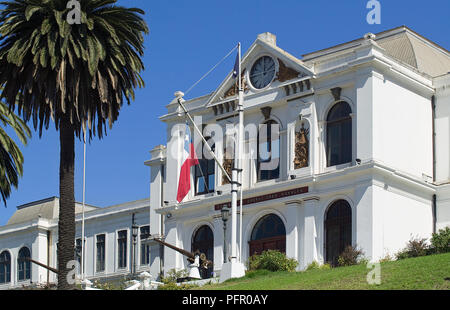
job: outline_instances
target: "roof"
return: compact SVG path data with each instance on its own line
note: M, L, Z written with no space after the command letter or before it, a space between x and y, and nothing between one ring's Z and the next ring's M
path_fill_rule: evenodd
M437 44L429 40L405 26L395 28L376 34L375 42L387 52L385 53L398 61L413 67L419 71L433 77L439 76L450 72L450 52ZM311 53L303 55L303 61L308 62L330 54L360 45L365 39L362 38Z
M6 225L9 225L27 222L40 218L48 219L50 220L59 218L59 197L52 197L18 206L16 211L9 220ZM77 214L82 212L82 204L77 202L75 204L75 213ZM97 207L89 205L85 205L85 210L86 212L98 209Z

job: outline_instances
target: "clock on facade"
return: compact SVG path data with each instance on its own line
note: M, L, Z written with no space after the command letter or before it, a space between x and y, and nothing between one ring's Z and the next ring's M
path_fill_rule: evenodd
M273 79L275 75L275 62L271 57L267 56L263 56L256 61L251 69L250 74L250 81L253 87L257 89L262 89L269 85Z

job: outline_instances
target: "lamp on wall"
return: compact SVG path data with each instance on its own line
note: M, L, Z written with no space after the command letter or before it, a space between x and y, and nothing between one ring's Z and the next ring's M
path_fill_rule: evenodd
M135 276L136 272L136 248L137 238L139 230L139 226L135 223L135 215L133 212L132 217L132 228L133 246L133 253L132 251L133 257L133 277Z
M226 236L226 232L227 222L229 218L230 213L230 209L226 207L222 207L221 211L221 215L223 223L224 235L224 242L223 249L224 263L227 263L227 258Z

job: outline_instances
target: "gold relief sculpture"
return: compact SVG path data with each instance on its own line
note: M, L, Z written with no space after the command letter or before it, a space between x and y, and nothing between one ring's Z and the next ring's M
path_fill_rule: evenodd
M225 91L224 98L225 98L237 95L238 91L238 84L239 82L237 78L235 82L226 92ZM248 86L247 82L245 78L245 70L242 71L241 78L242 86L244 90L244 92L248 90Z
M234 160L232 159L228 159L224 158L223 162L223 166L225 170L228 174L231 177L233 165L234 165ZM228 179L224 173L222 176L222 185L230 184L229 180Z
M300 72L288 67L279 59L278 58L279 66L279 70L277 74L277 77L280 82L284 82L293 79L298 78L300 74Z
M309 166L309 129L306 129L303 123L301 129L297 132L295 134L295 150L294 169L299 169L304 168Z

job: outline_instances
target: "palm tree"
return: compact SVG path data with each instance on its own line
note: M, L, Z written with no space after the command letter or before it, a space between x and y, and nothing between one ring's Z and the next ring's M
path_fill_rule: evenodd
M130 105L130 100L134 100L134 89L145 85L139 73L145 68L142 61L144 34L148 33L148 27L142 17L143 11L136 8L126 8L115 5L116 0L79 0L81 10L79 14L81 23L68 23L68 15L73 13L73 8L66 8L68 0L13 0L8 2L1 2L4 6L0 14L0 86L4 87L0 99L4 98L11 108L17 107L25 121L32 120L33 126L42 136L42 128L48 129L51 118L60 134L60 203L58 233L58 289L74 288L66 281L68 272L67 263L74 259L75 219L74 180L74 141L76 135L80 140L85 129L89 135L89 141L95 136L101 139L106 132L106 123L111 127L118 117L120 109L125 101Z
M25 145L27 144L27 138L31 137L30 129L27 126L18 116L8 109L7 105L0 101L0 127L0 194L6 207L6 199L11 195L11 186L17 188L19 176L22 176L23 172L23 165L24 159L20 150L14 141L8 135L5 130L6 127L11 127L14 131L22 143Z

